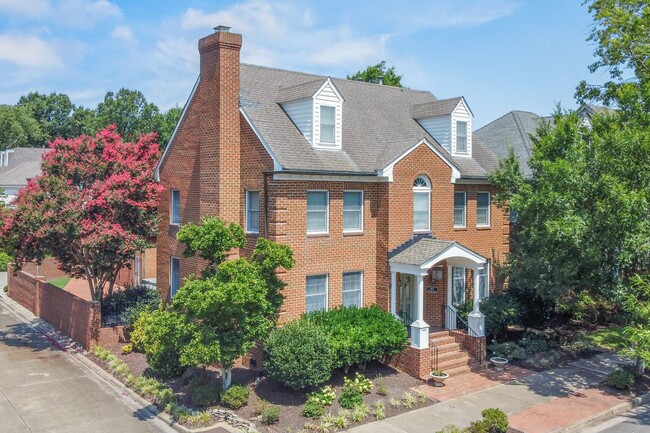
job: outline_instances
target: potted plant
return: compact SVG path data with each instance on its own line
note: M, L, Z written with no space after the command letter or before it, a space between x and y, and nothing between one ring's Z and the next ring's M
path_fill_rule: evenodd
M430 373L430 377L434 380L434 386L439 387L440 387L444 386L443 382L449 377L448 373L445 373L444 371L437 369L439 370L435 370Z
M508 362L508 359L501 357L493 357L489 359L493 364L495 366L495 370L501 372L499 371L503 371L505 367Z

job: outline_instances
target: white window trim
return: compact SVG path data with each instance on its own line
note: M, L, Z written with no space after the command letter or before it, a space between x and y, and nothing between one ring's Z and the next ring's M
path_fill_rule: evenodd
M170 189L170 216L169 225L178 226L180 226L181 217L180 212L180 201L181 197L180 190L178 189ZM179 221L177 222L173 222L174 216L174 199L173 201L174 192L178 192L179 202L179 213L178 217Z
M260 209L259 209L261 194L259 190L245 190L245 221L246 233L251 234L259 234L259 227L257 230L249 228L249 222L248 213L250 205L249 198L249 193L254 192L258 192L258 217L260 213ZM259 217L258 219L258 227L259 225Z
M461 120L455 119L455 136L456 134L455 141L455 153L459 155L469 155L469 148L470 150L469 143L469 130L470 126L468 120ZM458 123L465 123L466 126L465 131L465 150L462 151L458 149Z
M455 268L463 270L462 275L463 273L462 281L463 279L463 292L462 301L455 305L460 305L466 302L467 281L467 272L465 267L459 266L452 266L452 304L453 302L453 294L455 293L454 284L455 280L457 279L454 275L454 270Z
M466 228L467 226L467 193L463 191L455 191L454 194L454 208L453 206L454 212L453 216L454 224L454 228ZM455 201L455 195L457 194L463 194L464 199L463 200L463 221L462 225L457 225L455 221L455 212L456 208Z
M413 197L413 233L427 233L431 231L431 182L427 175L418 175L414 180L418 178L423 178L428 186L426 187L412 187ZM415 229L415 197L416 193L427 193L427 211L428 209L427 227L425 228Z
M305 278L305 313L307 310L307 299L308 295L306 293L306 288L307 278L310 277L314 277L325 276L325 309L321 311L328 311L329 309L329 276L328 272L323 274L316 274L306 275ZM322 310L318 310L316 311L320 311Z
M326 148L333 148L338 147L337 140L337 126L338 106L325 103L318 103L318 130L319 138L318 142L319 146ZM323 141L321 131L322 133L322 108L324 107L333 108L334 110L333 140L334 141L329 142Z
M343 193L349 192L347 193L356 192L361 193L361 229L343 229L343 233L364 233L364 190L344 190ZM342 212L344 217L345 211L345 205L343 199L343 208ZM344 226L344 219L342 224ZM329 210L329 204L328 206L328 212Z
M328 190L307 190L307 193L312 192L325 192L327 197L326 221L326 230L319 232L310 232L307 228L306 231L308 235L329 235L329 229L330 207L330 199ZM306 207L306 213L305 217L307 217L308 211L309 213L308 206L307 194L305 197L306 199L305 203Z
M180 258L176 256L171 256L169 265L170 267L170 300L180 289L181 284L180 271ZM174 259L178 261L179 267L179 285L176 290L175 292L173 289L173 266L172 264Z
M364 271L362 270L358 270L354 271L347 271L342 273L345 274L350 274L359 273L361 278L360 283L360 304L359 308L363 307L364 305L363 301L364 299ZM341 289L342 296L341 301L341 305L343 305L343 292L344 294L343 287ZM343 277L342 280L343 282Z
M489 261L487 262L486 262L483 269L484 269L485 273L485 280L487 296L486 296L480 299L486 299L490 297L490 265Z
M476 205L477 213L477 227L490 227L491 225L491 193L488 191L477 191ZM479 207L478 202L478 195L481 194L487 194L488 196L487 217L487 224L479 224L478 219L478 211Z

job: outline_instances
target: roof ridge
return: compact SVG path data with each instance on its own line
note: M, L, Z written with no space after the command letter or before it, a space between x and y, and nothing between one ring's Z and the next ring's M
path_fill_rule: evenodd
M515 124L522 138L524 144L524 148L527 152L529 159L531 156L531 146L530 139L528 136L521 123L518 112L512 110L513 119L514 117Z

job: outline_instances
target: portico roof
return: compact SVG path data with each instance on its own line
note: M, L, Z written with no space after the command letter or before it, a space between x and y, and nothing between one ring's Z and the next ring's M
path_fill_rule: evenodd
M487 262L486 258L457 242L427 238L422 238L412 245L397 254L389 260L391 271L415 273L417 272L421 274L426 273L429 268L438 263L445 260L450 264L455 265L474 268L480 268Z

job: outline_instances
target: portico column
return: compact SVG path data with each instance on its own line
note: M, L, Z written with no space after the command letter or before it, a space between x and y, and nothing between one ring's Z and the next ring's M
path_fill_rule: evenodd
M391 298L391 304L390 308L391 310L391 314L396 317L397 317L396 306L396 272L392 271L391 272L391 286L390 290L391 290L390 294Z
M411 325L411 345L419 349L425 349L429 347L429 325L423 320L424 306L424 275L416 275L416 297L415 295L416 303L415 320Z
M476 336L481 337L485 336L485 317L480 311L480 272L483 268L483 266L473 268L474 283L473 290L473 309L468 318L468 324L472 331L477 334Z

